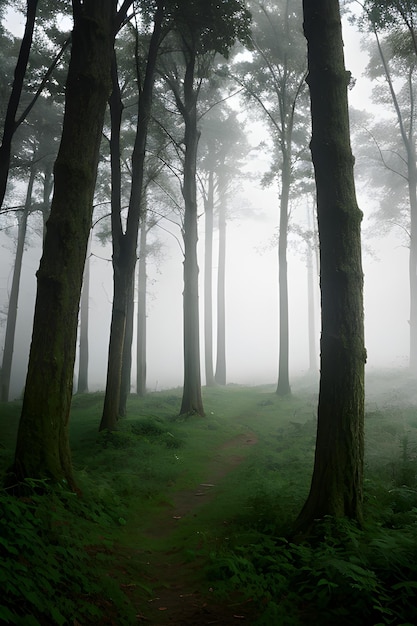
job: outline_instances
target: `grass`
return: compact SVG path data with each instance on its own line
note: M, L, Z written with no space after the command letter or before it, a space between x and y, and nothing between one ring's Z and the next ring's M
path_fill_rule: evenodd
M184 560L198 560L199 581L221 602L234 587L252 599L257 615L252 624L361 624L417 624L417 611L414 600L417 586L417 401L411 379L387 373L370 379L366 423L365 528L359 529L345 520L324 519L317 528L317 540L297 545L289 539L292 524L308 492L314 456L316 397L315 389L301 381L290 398L279 398L269 386L250 388L235 386L203 390L207 418L178 417L181 395L179 390L153 393L142 399L130 396L127 416L116 433L97 433L103 397L100 393L74 396L71 420L73 460L81 497L50 489L46 496L33 495L20 500L2 494L0 525L0 576L3 592L0 598L0 622L14 624L136 624L138 607L145 607L152 591L144 566L143 549L164 552L175 546ZM229 458L237 451L224 445L250 431L258 443L238 451L245 459L217 482L215 497L179 525L175 531L157 540L145 535L178 492L192 488L205 479L214 459ZM4 472L12 458L20 406L18 402L2 406L0 462Z

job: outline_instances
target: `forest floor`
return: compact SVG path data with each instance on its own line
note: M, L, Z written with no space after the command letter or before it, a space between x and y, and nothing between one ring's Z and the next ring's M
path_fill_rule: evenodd
M200 552L201 542L190 541L194 548L187 550L187 529L180 526L198 527L204 517L203 509L216 498L216 490L226 476L241 464L246 455L247 448L258 443L255 433L247 432L233 438L220 446L208 464L203 481L198 480L192 488L173 493L169 498L169 502L164 501L140 533L140 542L144 544L133 551L119 546L120 551L114 555L122 568L129 560L133 571L138 567L137 575L142 575L144 584L152 591L152 598L143 600L143 592L133 584L126 583L125 589L136 607L138 624L176 625L180 626L250 624L255 609L250 601L244 600L233 592L226 600L220 601L208 586L203 574L206 556ZM143 528L143 521L136 518L130 521L129 536L133 525Z
M313 542L291 542L291 530L308 492L315 451L317 398L316 385L301 379L291 397L277 397L274 386L248 387L234 385L205 390L206 418L178 415L181 390L151 393L144 398L129 397L128 415L114 432L96 433L103 394L81 394L73 399L70 427L74 467L81 498L59 488L37 494L35 482L32 497L17 499L3 491L0 502L1 558L0 623L69 626L224 626L260 624L342 626L380 624L417 624L415 593L417 582L417 399L415 378L389 372L369 377L366 417L366 469L364 511L366 523L362 529L347 520L322 519ZM13 457L20 402L0 406L0 463L5 473Z

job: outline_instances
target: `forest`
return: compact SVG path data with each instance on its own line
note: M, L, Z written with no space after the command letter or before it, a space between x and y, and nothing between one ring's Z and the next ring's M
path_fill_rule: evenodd
M411 626L417 624L417 208L416 106L417 2L411 0L47 0L0 1L0 246L0 427L1 503L0 526L0 620L3 624L68 626L155 624L197 625L201 624Z

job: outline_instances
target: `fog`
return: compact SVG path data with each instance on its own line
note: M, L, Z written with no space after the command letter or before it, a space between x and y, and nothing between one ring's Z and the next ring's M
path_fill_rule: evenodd
M232 208L235 217L227 223L227 250L226 305L227 377L229 383L252 384L276 382L278 357L278 282L277 249L270 244L278 226L278 199L276 189L261 189L259 178L269 159L265 154L258 163L250 162L259 175L257 179L242 183ZM378 367L406 367L408 360L408 310L409 304L408 281L408 250L403 246L401 238L395 234L379 239L364 239L365 309L365 328L369 370ZM151 260L148 269L148 316L147 387L152 390L182 385L182 253L175 238L160 230L158 237L163 242L162 257L157 263ZM94 240L92 245L89 344L90 348L89 379L90 390L104 389L111 312L112 282L111 249ZM307 271L301 243L292 238L288 254L290 322L290 370L293 377L303 375L308 369ZM24 254L11 390L11 398L20 396L24 384L31 331L36 284L35 273L38 267L40 252L40 236L29 229L30 241ZM350 25L344 23L346 65L356 78L356 85L348 94L355 108L369 108L370 86L362 75L368 58L360 50L359 37ZM5 327L4 320L11 280L14 249L13 239L2 230L0 234L0 306L2 324L0 341L2 346ZM374 209L371 190L358 185L358 202L364 214L364 233L368 228L371 213ZM204 220L202 215L199 234L201 331L203 330L202 299ZM295 207L292 217L294 223L306 223L306 207ZM256 144L264 131L257 127L248 136ZM317 308L317 346L319 337L319 316ZM204 345L201 339L202 365L204 361ZM318 308L319 295L317 283L316 304Z

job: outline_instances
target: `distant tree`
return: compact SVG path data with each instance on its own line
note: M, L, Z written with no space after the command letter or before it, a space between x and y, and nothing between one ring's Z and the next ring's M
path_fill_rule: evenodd
M143 211L140 228L139 251L138 284L138 299L137 322L137 360L136 389L137 395L143 397L146 393L146 386L147 364L146 358L147 336L146 311L147 295L147 267L146 263L147 253L147 210Z
M363 323L363 276L361 262L361 246L360 227L362 215L357 205L353 172L354 159L351 152L347 94L351 74L345 70L339 0L303 0L304 28L308 44L308 83L310 90L312 122L311 148L316 180L320 250L322 317L320 389L319 393L317 439L313 474L310 492L296 523L298 530L305 531L317 520L327 515L362 521L364 436L364 366L366 358Z
M57 129L57 108L44 98L40 98L37 107L29 114L27 122L18 128L16 134L16 149L11 160L10 178L19 188L24 184L28 185L23 207L18 206L16 213L18 225L18 231L11 289L8 306L5 338L2 367L0 376L1 384L1 401L8 401L10 387L16 325L17 321L20 280L24 250L27 243L26 238L27 225L29 216L34 213L40 211L43 215L45 195L45 169L49 168L56 154L56 139L54 135ZM39 182L43 188L43 198L39 199ZM5 196L11 201L14 191ZM4 210L8 215L12 211L5 206Z
M243 86L248 98L255 102L260 113L270 129L274 152L273 175L270 180L278 183L280 200L279 213L278 263L279 269L279 347L278 380L276 392L281 396L291 393L289 374L289 319L287 254L290 192L295 173L298 150L304 148L307 129L305 102L302 98L305 84L306 66L305 43L302 35L301 2L291 2L287 0L261 2L254 0L249 4L253 13L252 50L251 59L240 63L235 72L238 83Z
M11 289L8 306L6 330L2 364L0 372L1 388L1 394L0 398L2 402L7 402L9 398L12 364L17 316L20 281L28 217L31 211L31 205L33 189L36 173L36 167L32 166L27 187L25 203L22 211L18 213L18 233L16 251Z
M80 308L79 352L79 361L77 385L77 393L87 393L89 389L88 382L89 348L89 341L88 337L89 329L89 310L90 288L91 245L91 233L87 247L86 259L84 269L81 295Z
M184 383L180 414L193 413L203 416L204 412L201 394L198 295L198 281L197 242L198 238L197 219L197 194L196 175L197 151L200 132L198 128L198 111L197 106L203 80L208 76L216 54L227 56L230 49L237 39L244 40L248 36L249 13L238 0L231 0L226 3L219 3L214 0L194 0L186 4L178 6L175 12L174 29L171 36L171 49L164 59L161 72L174 96L176 105L184 121L184 151L182 192L184 200L184 290L183 294L184 334Z
M383 120L362 122L367 130L361 132L360 153L367 159L362 159L361 175L371 178L375 189L380 191L381 199L375 217L387 227L400 225L408 235L409 257L409 289L410 293L409 336L409 363L412 370L417 372L417 277L415 269L417 265L417 164L415 147L416 137L416 51L414 47L415 37L413 27L416 8L412 9L410 3L397 2L380 14L376 9L382 10L384 3L380 2L371 11L373 3L366 3L370 10L364 12L362 22L374 35L375 44L371 50L371 58L367 69L369 77L377 83L372 95L376 103L384 103L387 113L391 111L392 115ZM407 4L409 9L409 18L406 29L399 11L400 6L405 9ZM384 35L378 29L383 29Z
M226 385L227 379L226 344L226 238L227 216L227 209L225 200L223 197L219 204L218 215L219 242L218 253L217 299L217 332L215 378L216 383L220 385Z
M93 199L104 114L111 86L110 68L115 35L130 3L125 1L117 14L117 0L73 0L74 27L72 34L72 47L66 87L65 112L60 146L54 169L55 185L42 258L37 275L38 284L30 356L13 467L8 483L14 484L27 478L49 479L75 489L68 436L68 425L72 391L78 320L78 312L87 244L91 226Z
M242 126L238 121L237 114L228 107L218 94L219 103L201 116L200 124L202 132L200 143L200 154L198 164L199 176L204 204L205 222L204 299L204 325L206 386L216 384L226 385L226 332L225 309L226 236L227 204L228 199L236 189L237 183L242 176L243 163L249 151L249 147ZM217 331L216 364L215 373L213 369L213 251L213 234L215 217L217 217L219 233L219 244L217 270Z
M395 30L400 31L405 28L409 33L408 41L415 54L417 54L417 34L416 30L417 22L417 3L413 0L364 0L363 4L368 20L379 30Z

